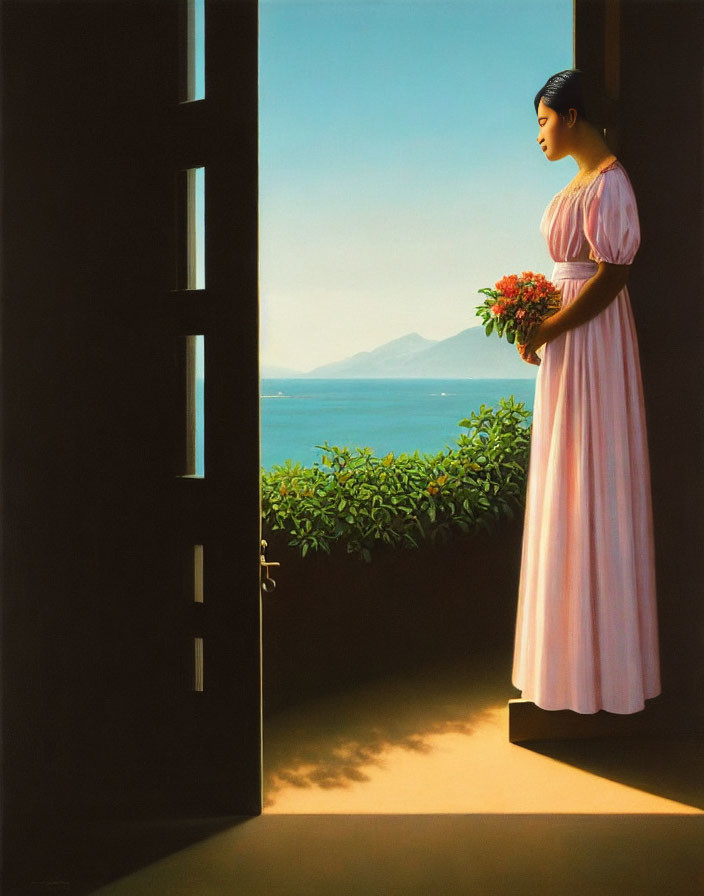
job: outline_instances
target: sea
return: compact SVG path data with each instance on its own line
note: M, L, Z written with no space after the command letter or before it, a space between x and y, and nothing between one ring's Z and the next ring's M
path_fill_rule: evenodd
M261 379L261 464L266 470L290 460L308 466L320 461L323 452L318 446L324 443L352 448L371 447L378 457L392 453L435 453L454 445L462 430L457 424L483 405L496 406L500 398L511 396L532 412L536 379Z

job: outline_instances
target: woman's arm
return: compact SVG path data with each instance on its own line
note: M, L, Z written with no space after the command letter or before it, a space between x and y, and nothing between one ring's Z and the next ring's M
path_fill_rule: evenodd
M544 320L535 330L520 354L530 357L536 349L565 332L588 321L597 315L608 306L627 283L631 265L618 265L599 261L597 273L584 283L578 295L570 304Z

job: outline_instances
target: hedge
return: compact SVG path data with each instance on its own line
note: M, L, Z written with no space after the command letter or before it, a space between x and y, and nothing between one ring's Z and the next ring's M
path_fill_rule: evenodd
M289 535L289 544L300 548L303 557L310 551L329 552L338 545L368 561L378 546L416 548L422 540L446 542L455 532L468 533L484 529L491 531L496 522L505 517L513 518L524 506L530 443L530 412L510 395L493 408L484 405L457 424L465 430L452 446L436 454L389 454L378 458L370 447L354 448L325 445L316 446L324 452L320 463L307 467L290 461L262 471L262 506L264 534L281 530Z

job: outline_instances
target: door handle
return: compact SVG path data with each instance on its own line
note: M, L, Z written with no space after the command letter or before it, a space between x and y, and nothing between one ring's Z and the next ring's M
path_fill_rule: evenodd
M280 566L280 562L271 562L266 560L265 553L269 543L262 539L261 543L260 566L264 570L265 576L261 582L262 591L266 593L270 593L274 591L276 587L276 581L271 577L270 568Z

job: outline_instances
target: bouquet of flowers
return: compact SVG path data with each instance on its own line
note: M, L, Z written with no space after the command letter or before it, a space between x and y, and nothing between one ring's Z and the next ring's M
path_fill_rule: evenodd
M494 288L481 288L478 292L487 296L486 300L476 308L477 315L482 317L487 336L495 330L500 337L505 336L512 345L517 340L520 345L524 344L533 328L539 325L542 320L559 310L561 306L561 295L559 290L541 274L536 274L530 271L523 271L520 278L515 274L508 275L497 281Z

